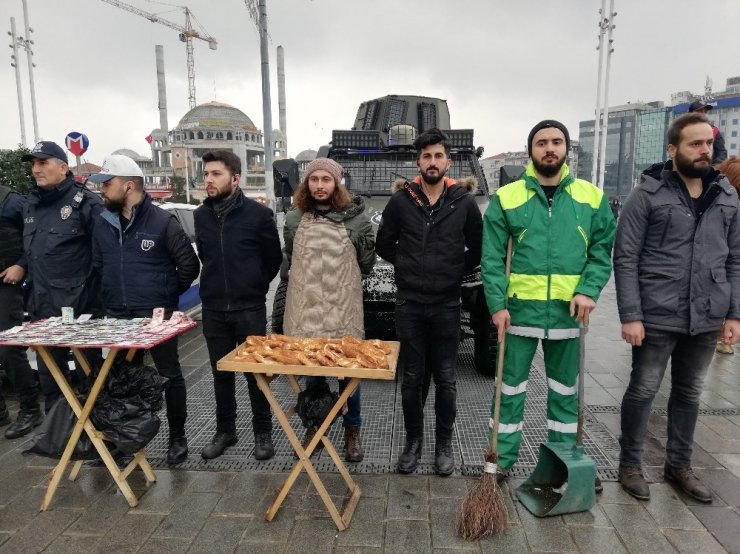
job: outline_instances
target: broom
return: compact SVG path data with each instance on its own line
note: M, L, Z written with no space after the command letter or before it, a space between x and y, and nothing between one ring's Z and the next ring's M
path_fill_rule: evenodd
M498 456L497 449L500 413L500 402L506 332L498 344L496 381L494 407L494 419L491 440L485 458L484 470L478 483L468 494L462 505L458 516L457 529L459 536L465 540L476 540L483 536L494 534L503 531L507 526L508 516L501 489L498 485L496 478ZM506 276L508 281L510 269L512 242L510 237L507 249L506 268Z

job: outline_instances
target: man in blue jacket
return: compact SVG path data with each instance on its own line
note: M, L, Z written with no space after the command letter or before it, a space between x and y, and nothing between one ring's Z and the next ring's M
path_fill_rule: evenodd
M151 197L144 190L144 175L133 159L123 155L111 155L105 159L100 173L89 177L92 182L101 183L101 194L106 208L98 219L93 235L93 264L100 274L104 307L108 315L118 318L151 317L154 308L164 308L166 318L177 308L179 295L188 289L199 273L199 263L189 239L175 216L153 205ZM165 391L169 429L169 445L167 460L169 464L181 463L187 458L188 450L185 432L186 411L186 387L178 357L178 339L175 337L150 349L153 361L160 375L166 378ZM138 351L135 361L140 363L143 358L143 351Z
M61 316L61 307L73 307L75 316L87 313L99 316L103 312L100 300L98 276L92 266L92 231L96 220L104 205L95 193L75 182L64 150L54 142L43 141L36 144L30 153L23 156L23 161L30 161L36 187L29 193L24 215L23 237L25 257L20 263L27 272L26 281L30 288L27 308L32 320ZM37 358L39 378L47 412L62 393L42 360ZM69 348L52 348L50 353L62 371L68 368ZM103 360L99 350L89 350L85 353L93 367L99 366ZM77 375L83 374L78 366Z
M251 199L246 198L239 187L241 172L241 161L232 151L223 150L208 152L203 156L205 185L208 197L195 212L194 220L198 253L203 264L200 285L203 314L203 331L206 341L213 373L216 404L216 434L202 452L202 458L212 459L222 455L225 449L237 442L236 422L235 377L233 373L217 371L217 362L250 335L264 335L266 331L266 296L270 283L279 271L282 259L280 240L272 211ZM267 399L259 389L253 374L246 373L253 417L252 421L255 440L254 457L259 460L266 460L274 455L271 412Z

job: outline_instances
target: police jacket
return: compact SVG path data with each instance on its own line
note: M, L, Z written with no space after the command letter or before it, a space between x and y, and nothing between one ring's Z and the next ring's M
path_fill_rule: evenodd
M376 240L376 253L394 265L397 298L426 303L449 302L460 301L462 277L480 264L482 233L481 214L472 194L477 184L475 179L467 179L458 183L450 179L445 179L446 191L438 203L439 209L433 212L423 205L422 193L419 185L401 180L395 183L395 192L384 209Z
M23 244L22 240L23 222L23 213L26 202L24 197L6 186L0 184L0 271L14 265L21 264L25 266L25 260L23 260Z
M61 315L61 307L73 307L75 315L89 312L98 315L101 309L98 277L92 266L92 233L95 222L104 205L96 194L74 181L72 173L68 172L66 179L48 192L37 187L29 194L24 216L23 240L28 274L26 280L30 284L29 313L35 319Z
M234 311L257 307L265 304L269 284L277 274L281 264L282 256L279 235L270 209L244 196L238 188L226 211L219 215L214 208L212 199L206 199L200 207L195 210L194 217L197 250L202 263L200 294L203 308L220 311Z
M198 275L200 265L191 243L174 214L161 209L153 204L149 194L145 192L142 199L133 209L127 227L122 231L119 212L104 210L96 223L93 236L93 259L95 267L101 275L101 284L104 307L109 311L148 310L157 307L175 309L178 304L178 296L188 288Z
M655 164L643 173L639 184L632 192L621 210L614 251L614 267L618 307L621 323L642 321L644 326L691 335L718 330L724 319L740 319L740 218L738 214L739 201L735 190L721 173L713 169L704 179L703 211L698 218L683 181L670 162Z

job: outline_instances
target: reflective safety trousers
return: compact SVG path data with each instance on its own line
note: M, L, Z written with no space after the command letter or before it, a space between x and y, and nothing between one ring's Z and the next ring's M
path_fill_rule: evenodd
M560 340L542 339L547 381L547 404L546 425L548 442L570 442L575 443L577 430L578 408L577 385L580 351L578 338ZM506 338L498 440L499 468L510 469L518 458L524 420L525 401L531 365L539 339L508 334ZM493 429L495 394L491 406L491 418L489 422L489 439ZM535 421L541 420L541 414L537 414Z

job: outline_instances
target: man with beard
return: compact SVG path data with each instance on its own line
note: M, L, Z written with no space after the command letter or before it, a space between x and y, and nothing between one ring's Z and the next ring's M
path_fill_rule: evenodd
M221 456L226 448L237 443L236 418L235 377L233 372L217 371L217 362L246 339L247 335L264 335L266 331L266 296L270 283L279 271L282 259L280 241L272 210L244 196L240 188L241 162L238 156L229 150L207 152L203 157L205 186L208 197L194 213L197 250L203 265L200 284L203 328L213 374L216 404L216 434L200 455L206 460ZM254 456L258 461L274 457L271 410L267 399L259 389L253 374L246 373L250 400L255 444Z
M190 241L174 214L164 211L153 204L150 196L144 189L144 174L132 158L122 155L112 155L105 158L100 173L90 176L89 180L101 184L100 191L106 208L98 219L93 232L93 263L100 276L104 308L109 316L126 319L152 316L153 308L164 307L166 319L177 309L179 295L188 289L199 273L199 263ZM165 392L169 430L169 447L166 460L170 464L182 463L187 457L188 449L185 428L187 414L186 403L186 387L178 357L178 339L175 337L150 349L151 356L160 375L166 379ZM143 361L144 351L136 353L135 364Z
M577 382L579 370L579 325L588 325L590 315L611 273L611 252L616 226L607 198L602 191L589 182L572 177L565 162L570 146L568 129L559 121L545 120L534 126L527 139L531 161L522 179L500 188L490 202L484 217L483 246L481 269L486 299L500 341L507 332L501 393L497 480L503 481L518 458L522 432L527 383L533 357L541 340L548 384L547 411L548 442L575 442L578 416ZM508 280L505 270L509 242L511 246L511 266ZM597 477L596 490L601 493L601 484Z
M321 337L340 338L347 335L364 339L364 326L362 292L362 274L367 275L372 269L375 261L374 234L362 197L350 195L342 183L343 168L334 160L318 157L306 166L303 179L294 196L294 209L287 213L284 228L285 253L290 269L284 317L284 330L287 335L302 337ZM361 462L364 455L360 436L361 418L360 387L347 400L347 413L343 416L345 459L349 462ZM309 429L305 441L306 445L314 435L316 429ZM347 387L347 379L339 380L340 393ZM313 378L314 383L324 378Z
M639 499L649 499L649 489L641 466L645 436L652 405L670 358L671 364L671 389L668 408L665 478L676 483L686 494L702 502L711 502L712 494L691 469L693 438L703 384L715 347L717 335L724 322L722 337L728 344L734 344L740 335L740 227L738 195L726 178L711 166L714 134L705 114L689 113L674 120L667 132L669 161L653 165L643 173L640 184L630 194L621 213L614 255L616 290L623 339L632 346L632 369L629 385L622 400L619 479L626 492Z
M403 474L415 472L421 454L423 442L423 416L426 384L432 376L435 384L435 472L444 477L453 472L452 434L456 413L456 381L455 370L460 330L462 277L480 264L481 215L472 194L476 183L474 179L460 182L445 177L452 164L449 139L441 130L434 128L424 132L416 140L418 176L411 182L402 179L396 182L396 190L384 210L376 241L376 253L394 265L397 294L395 317L404 365L402 388L402 403L406 433L405 447L398 460L397 469Z

